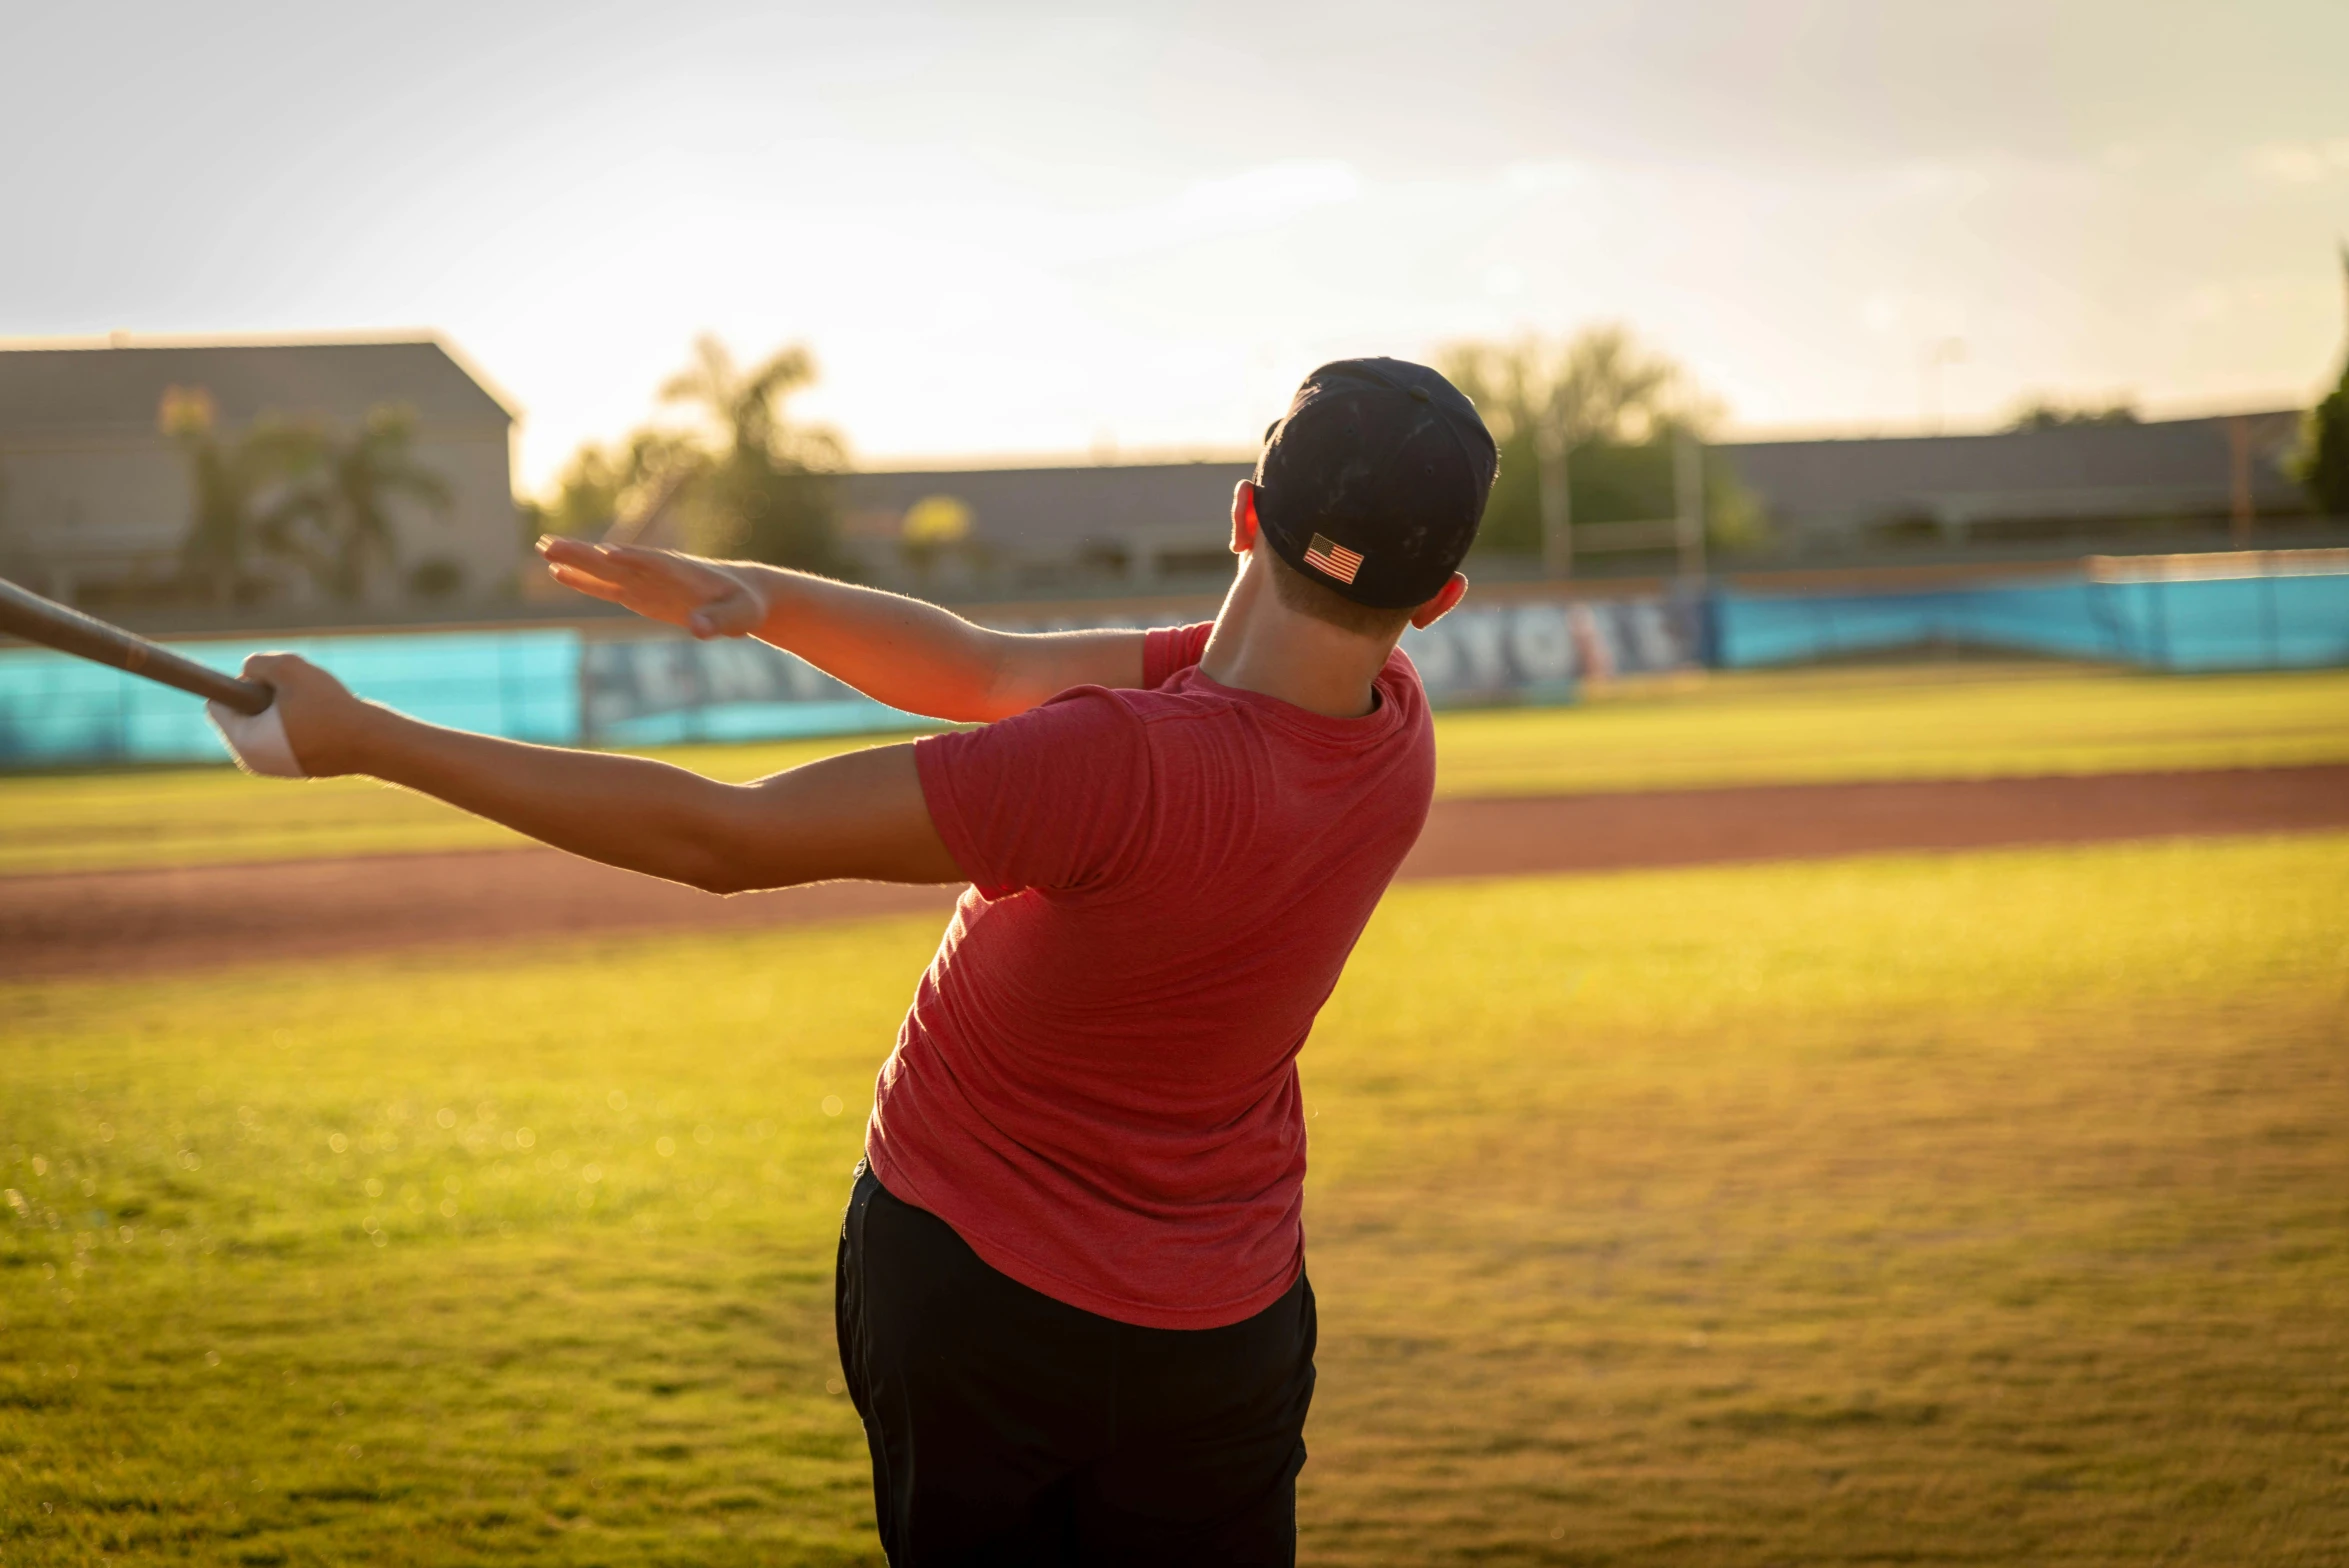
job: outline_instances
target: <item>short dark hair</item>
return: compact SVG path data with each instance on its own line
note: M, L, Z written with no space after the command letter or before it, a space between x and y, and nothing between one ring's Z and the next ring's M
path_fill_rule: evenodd
M1408 625L1414 609L1382 609L1356 603L1296 569L1268 547L1260 553L1271 569L1276 597L1287 608L1358 635L1384 640L1397 636Z

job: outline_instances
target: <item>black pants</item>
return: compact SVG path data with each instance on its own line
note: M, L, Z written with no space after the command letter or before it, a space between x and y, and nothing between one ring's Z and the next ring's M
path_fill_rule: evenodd
M894 1568L932 1568L945 1564L1292 1565L1295 1551L1295 1480L1306 1459L1301 1434L1314 1384L1315 1304L1303 1277L1275 1304L1237 1325L1194 1332L1137 1327L1086 1312L1036 1292L989 1267L942 1220L896 1199L860 1167L843 1225L836 1282L836 1317L844 1375L869 1439L880 1537Z

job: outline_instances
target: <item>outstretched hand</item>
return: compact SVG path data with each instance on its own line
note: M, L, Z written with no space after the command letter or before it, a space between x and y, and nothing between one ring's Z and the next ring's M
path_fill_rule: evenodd
M554 536L542 536L536 546L556 581L580 592L621 605L645 617L678 626L700 639L754 635L766 621L769 607L755 584L720 563L667 550L625 545L608 545Z

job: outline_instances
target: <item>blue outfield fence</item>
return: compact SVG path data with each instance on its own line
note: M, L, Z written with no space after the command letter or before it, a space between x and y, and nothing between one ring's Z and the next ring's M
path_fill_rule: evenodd
M2080 576L1943 590L1856 595L1717 592L1713 602L1717 663L1733 668L1802 663L1936 642L2129 664L2175 673L2349 666L2349 552L2307 552L2309 560L2271 559L2232 577L2191 557L2168 576L2160 566L2122 561L2096 564Z
M172 643L176 652L233 673L248 652L265 649L298 653L327 669L361 694L431 722L537 742L575 743L580 736L578 667L581 636L573 628L260 638L249 644L212 640ZM195 698L100 665L39 649L0 650L0 767L227 760L227 754Z
M530 628L174 642L175 650L233 672L247 652L265 648L299 652L336 674L361 695L436 723L543 743L630 746L779 739L922 729L933 722L877 703L783 651L745 639L702 642L655 632ZM1438 705L1570 701L1579 678L1687 667L1704 659L1702 599L1683 597L1590 602L1538 598L1470 607L1404 640ZM227 760L195 699L111 669L40 649L0 648L0 769ZM1145 625L1113 615L1004 626L1022 630Z
M2274 575L2214 581L2138 581L2091 584L2090 608L2112 631L2121 659L2159 669L2196 671L2309 668L2349 665L2349 571L2322 575Z
M1792 664L1940 642L2191 671L2349 666L2349 552L2303 552L2299 556L2170 558L2187 564L2093 563L2077 576L1906 593L1778 594L1725 588L1603 601L1541 594L1469 606L1403 639L1438 706L1570 702L1580 681L1713 664L1732 668ZM646 745L900 731L927 726L766 645L730 639L707 643L661 634L588 635L575 628L519 628L175 642L187 656L232 672L252 648L285 648L313 659L365 696L434 722L545 744ZM34 648L0 649L0 769L226 760L195 699L104 667ZM1107 617L1050 621L1051 630L1142 623ZM2258 571L2228 576L2230 559L2251 562Z

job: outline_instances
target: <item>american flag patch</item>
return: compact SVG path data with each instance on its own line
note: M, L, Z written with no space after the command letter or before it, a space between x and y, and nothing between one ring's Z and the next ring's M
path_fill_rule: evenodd
M1364 560L1362 553L1344 548L1318 533L1312 536L1304 556L1305 562L1341 583L1352 584Z

